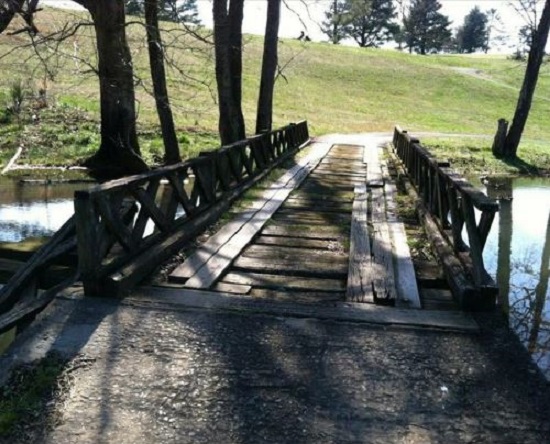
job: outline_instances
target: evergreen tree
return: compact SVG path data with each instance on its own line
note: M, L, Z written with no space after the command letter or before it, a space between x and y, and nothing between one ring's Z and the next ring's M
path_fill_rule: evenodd
M399 30L399 26L391 21L397 16L392 0L347 0L348 6L348 18L345 32L357 42L362 47L377 47L390 40Z
M436 0L412 0L410 10L408 14L404 19L405 40L410 52L415 51L424 55L432 51L439 51L451 40L451 32L449 29L450 22L448 17L438 12L441 8L441 4Z
M197 0L158 0L159 7L158 18L165 21L180 22L195 24L200 24L200 20L198 16L198 11ZM126 13L130 15L144 15L144 0L126 0Z
M321 28L322 32L325 33L333 44L338 44L342 39L346 37L348 33L347 28L348 24L349 4L349 0L333 0L328 11L325 12L326 20L322 23Z
M144 11L144 4L143 0L127 0L126 3L126 14L131 15L143 15Z
M480 10L478 6L475 6L466 16L463 25L457 30L457 39L458 51L462 53L472 53L478 50L486 50L488 30L487 28L488 18L486 14Z
M198 11L197 0L186 0L182 1L178 0L159 0L159 19L168 21L189 23L196 24L200 24L200 20L198 17Z

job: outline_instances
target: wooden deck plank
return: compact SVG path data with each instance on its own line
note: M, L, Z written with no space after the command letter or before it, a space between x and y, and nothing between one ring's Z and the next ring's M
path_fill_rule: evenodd
M384 184L384 178L380 167L379 152L380 150L378 146L373 144L365 147L364 156L364 161L367 165L367 185L370 187L382 187Z
M307 248L296 248L283 246L263 245L251 245L242 252L242 256L245 257L270 260L271 259L275 260L284 259L300 261L315 261L325 263L331 263L335 264L347 261L347 255L343 252L327 250Z
M325 263L297 262L293 259L278 259L262 260L255 258L245 257L241 256L235 260L233 265L234 269L256 272L264 272L273 274L280 273L285 273L289 275L310 277L333 278L344 278L347 276L348 264L344 262L340 263Z
M451 311L439 311L409 310L387 307L382 307L371 304L359 304L340 302L334 302L329 305L310 305L269 301L260 301L249 296L239 296L200 290L184 289L172 289L153 287L142 287L135 290L131 296L124 300L135 305L142 303L149 306L156 304L163 306L209 309L241 313L248 312L268 315L367 323L379 325L438 328L477 334L480 328L470 315L461 312Z
M211 256L205 264L198 268L195 274L186 281L185 286L191 288L209 288L228 267L231 263L271 217L287 198L293 189L299 186L330 148L325 145L319 145L309 155L299 161L297 165L298 169L288 180L281 180L276 182L273 187L273 192L263 207L257 212L224 245L219 248L215 255Z
M273 236L269 236L261 235L255 241L255 245L270 245L285 246L295 248L309 248L325 250L336 250L341 247L345 252L345 246L343 243L339 242L321 239L306 239L295 237Z
M323 212L333 212L338 213L342 212L351 213L352 208L351 204L345 203L328 202L320 200L316 201L296 200L292 200L287 199L281 208L286 209L312 211L319 210Z
M278 213L272 217L274 221L281 221L293 223L314 224L319 224L323 225L330 224L335 224L337 225L344 224L348 225L351 219L350 214L330 212L316 212L297 211L294 213L290 212Z
M395 183L391 180L386 179L385 184L386 208L386 215L392 241L395 267L395 286L397 291L396 306L403 308L410 308L421 309L421 304L415 274L409 247L407 241L404 224L398 220L396 199L397 191ZM388 177L387 169L383 166L383 171Z
M286 290L282 291L271 289L252 289L250 293L251 297L264 299L267 300L292 302L305 303L312 303L316 304L326 302L333 302L342 301L344 298L344 292L307 291Z
M394 272L392 254L392 247L388 224L386 220L385 203L383 188L378 187L372 189L371 194L373 236L372 254L373 258L372 262L374 295L374 299L386 299L390 300L395 299L396 294L394 284Z
M373 298L371 256L370 242L367 221L367 210L368 200L366 184L355 188L356 197L353 204L353 208L350 232L350 242L349 265L348 277L346 295L347 300L355 302L374 302Z
M252 218L256 211L243 211L225 225L215 234L200 248L188 258L170 274L170 280L174 282L184 282L196 273L196 270L203 266L213 255L217 253L222 246L248 221Z
M265 227L262 231L262 235L293 237L297 237L311 239L338 240L346 236L347 231L340 227L340 228L323 226L317 227L312 227L311 225L278 223L276 224L271 224Z
M233 283L223 282L218 282L213 286L212 290L220 292L236 294L240 294L242 295L249 294L252 288L250 285L246 285Z
M344 280L340 279L324 279L305 277L299 277L270 274L253 273L241 271L232 271L223 277L223 282L245 285L249 285L258 288L290 289L313 290L333 291L341 293L345 290Z

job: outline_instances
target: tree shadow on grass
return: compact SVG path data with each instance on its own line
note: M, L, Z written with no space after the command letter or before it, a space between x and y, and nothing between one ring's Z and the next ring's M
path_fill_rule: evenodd
M541 175L542 171L538 166L529 163L524 160L520 157L510 158L499 157L500 160L508 166L516 168L519 172L523 174L527 174L536 176Z

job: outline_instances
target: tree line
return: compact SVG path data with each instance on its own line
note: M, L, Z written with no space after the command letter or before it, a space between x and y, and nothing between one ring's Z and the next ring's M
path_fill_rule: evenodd
M325 14L325 19L321 25L321 29L333 45L346 39L355 41L360 47L379 47L390 42L395 42L398 49L404 49L421 54L441 52L456 53L472 53L478 51L488 52L492 47L504 44L507 39L502 21L497 10L493 8L483 11L475 5L464 18L463 22L453 31L451 19L441 12L442 4L437 0L332 0ZM540 0L519 0L516 9L525 22L519 31L519 53L527 52L531 45L532 36L537 26L537 4Z

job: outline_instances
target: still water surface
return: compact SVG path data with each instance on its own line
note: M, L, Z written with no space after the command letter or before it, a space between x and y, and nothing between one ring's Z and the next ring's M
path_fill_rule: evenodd
M508 313L510 326L516 333L542 371L550 380L550 293L549 289L550 267L550 179L523 179L501 180L496 183L489 183L486 190L488 194L499 199L500 208L494 223L484 251L485 264L488 271L495 279L500 289L500 303L503 310Z
M51 235L74 213L73 200L74 190L86 188L86 184L63 183L59 184L32 184L22 183L18 180L0 178L0 242L18 242L30 237Z
M550 179L517 179L488 184L486 192L494 197L499 198L501 206L488 239L484 254L486 268L495 278L501 290L500 303L503 310L509 314L510 325L546 376L550 379L550 292L549 288L550 266ZM0 179L0 241L18 242L28 237L49 235L56 231L73 213L73 195L75 190L86 188L87 184L61 184L29 185L6 179Z

